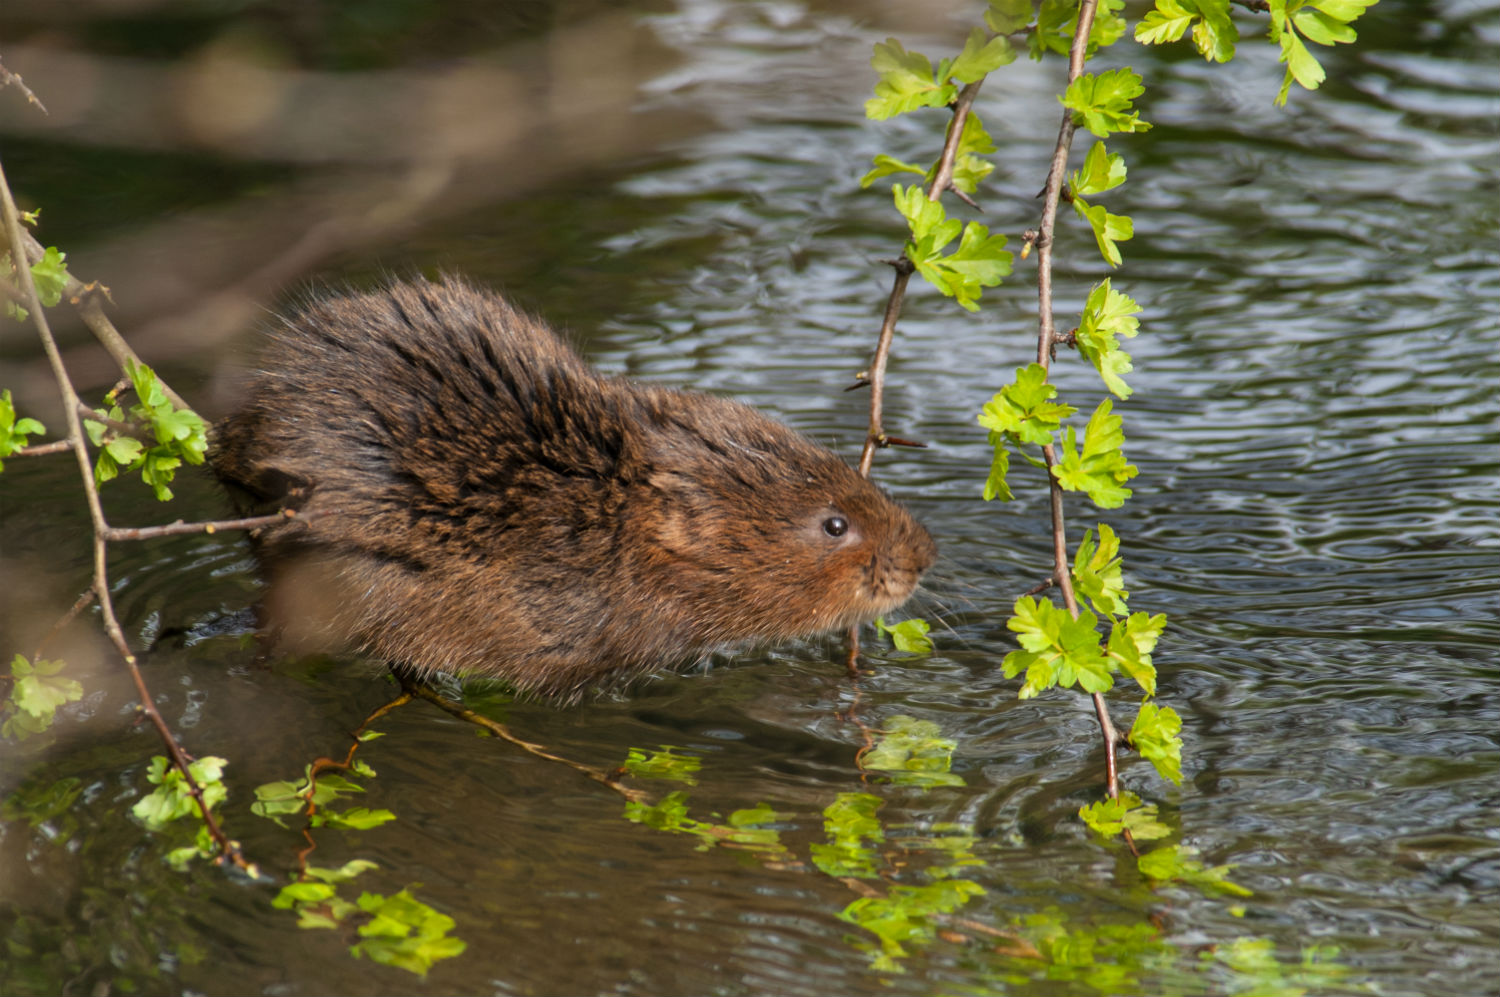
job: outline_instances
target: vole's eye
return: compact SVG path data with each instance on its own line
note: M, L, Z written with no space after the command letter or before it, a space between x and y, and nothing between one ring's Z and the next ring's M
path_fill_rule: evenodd
M828 536L837 538L842 536L849 530L849 524L847 520L839 515L833 515L824 520L822 525L824 531Z

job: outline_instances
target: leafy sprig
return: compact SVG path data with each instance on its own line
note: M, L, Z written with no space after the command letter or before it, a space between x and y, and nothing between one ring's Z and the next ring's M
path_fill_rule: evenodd
M907 220L911 238L904 248L906 259L934 286L970 311L978 311L977 301L983 287L998 285L1003 277L1011 272L1012 254L1003 249L1007 241L1004 235L991 235L987 227L976 222L964 223L947 215L940 202L930 200L920 185L900 186L893 186L896 207ZM962 233L958 248L944 256L943 250Z
M39 659L32 660L19 653L13 657L10 672L11 689L8 696L0 703L5 719L0 725L0 736L19 739L48 729L55 720L57 710L67 703L81 700L84 687L74 679L59 676L65 667L65 662Z
M30 269L37 295L43 307L53 307L59 303L70 275L66 266L66 254L54 247L47 247L42 256ZM7 294L6 299L6 314L19 321L25 321L30 312ZM0 260L0 271L13 278L15 274L14 262L7 252Z
M28 436L43 434L46 428L36 419L27 417L17 418L10 390L0 391L0 458L11 455L28 444ZM3 460L0 460L0 471L4 468Z
M193 411L174 406L154 371L147 365L127 361L127 369L137 400L127 412L118 404L95 412L103 421L84 419L84 426L90 440L99 451L95 466L95 483L101 485L125 471L139 470L143 481L152 488L159 501L169 501L173 494L169 486L183 462L194 465L203 463L207 447L207 424ZM147 441L120 432L115 426L141 425Z

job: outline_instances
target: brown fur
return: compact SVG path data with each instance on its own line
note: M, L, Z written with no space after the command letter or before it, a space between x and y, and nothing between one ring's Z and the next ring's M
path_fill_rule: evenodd
M828 451L740 403L601 376L539 323L487 292L450 280L314 301L277 331L242 407L220 426L212 459L218 474L267 504L284 503L317 517L267 528L258 549L272 577L272 616L293 624L306 643L347 645L412 667L491 675L545 695L574 696L592 686L697 658L715 647L832 632L891 610L907 598L936 554L929 534L902 509ZM835 516L849 524L841 537L824 530Z

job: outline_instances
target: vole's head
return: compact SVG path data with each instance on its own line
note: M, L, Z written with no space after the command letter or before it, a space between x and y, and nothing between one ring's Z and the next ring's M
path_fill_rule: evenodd
M649 470L646 476L658 579L713 641L782 639L841 629L888 612L908 598L937 553L930 535L909 513L829 451L742 405L704 396L661 393L651 417Z

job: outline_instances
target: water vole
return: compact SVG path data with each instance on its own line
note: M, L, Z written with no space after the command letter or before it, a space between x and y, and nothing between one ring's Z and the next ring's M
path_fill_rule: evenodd
M543 325L490 293L450 279L314 301L277 329L241 407L220 426L211 460L220 477L268 503L282 503L315 516L266 528L258 542L281 620L300 619L316 643L335 642L414 667L495 676L540 694L570 697L596 685L695 659L714 647L835 631L891 610L907 598L936 555L930 535L910 515L829 451L738 402L599 375Z

